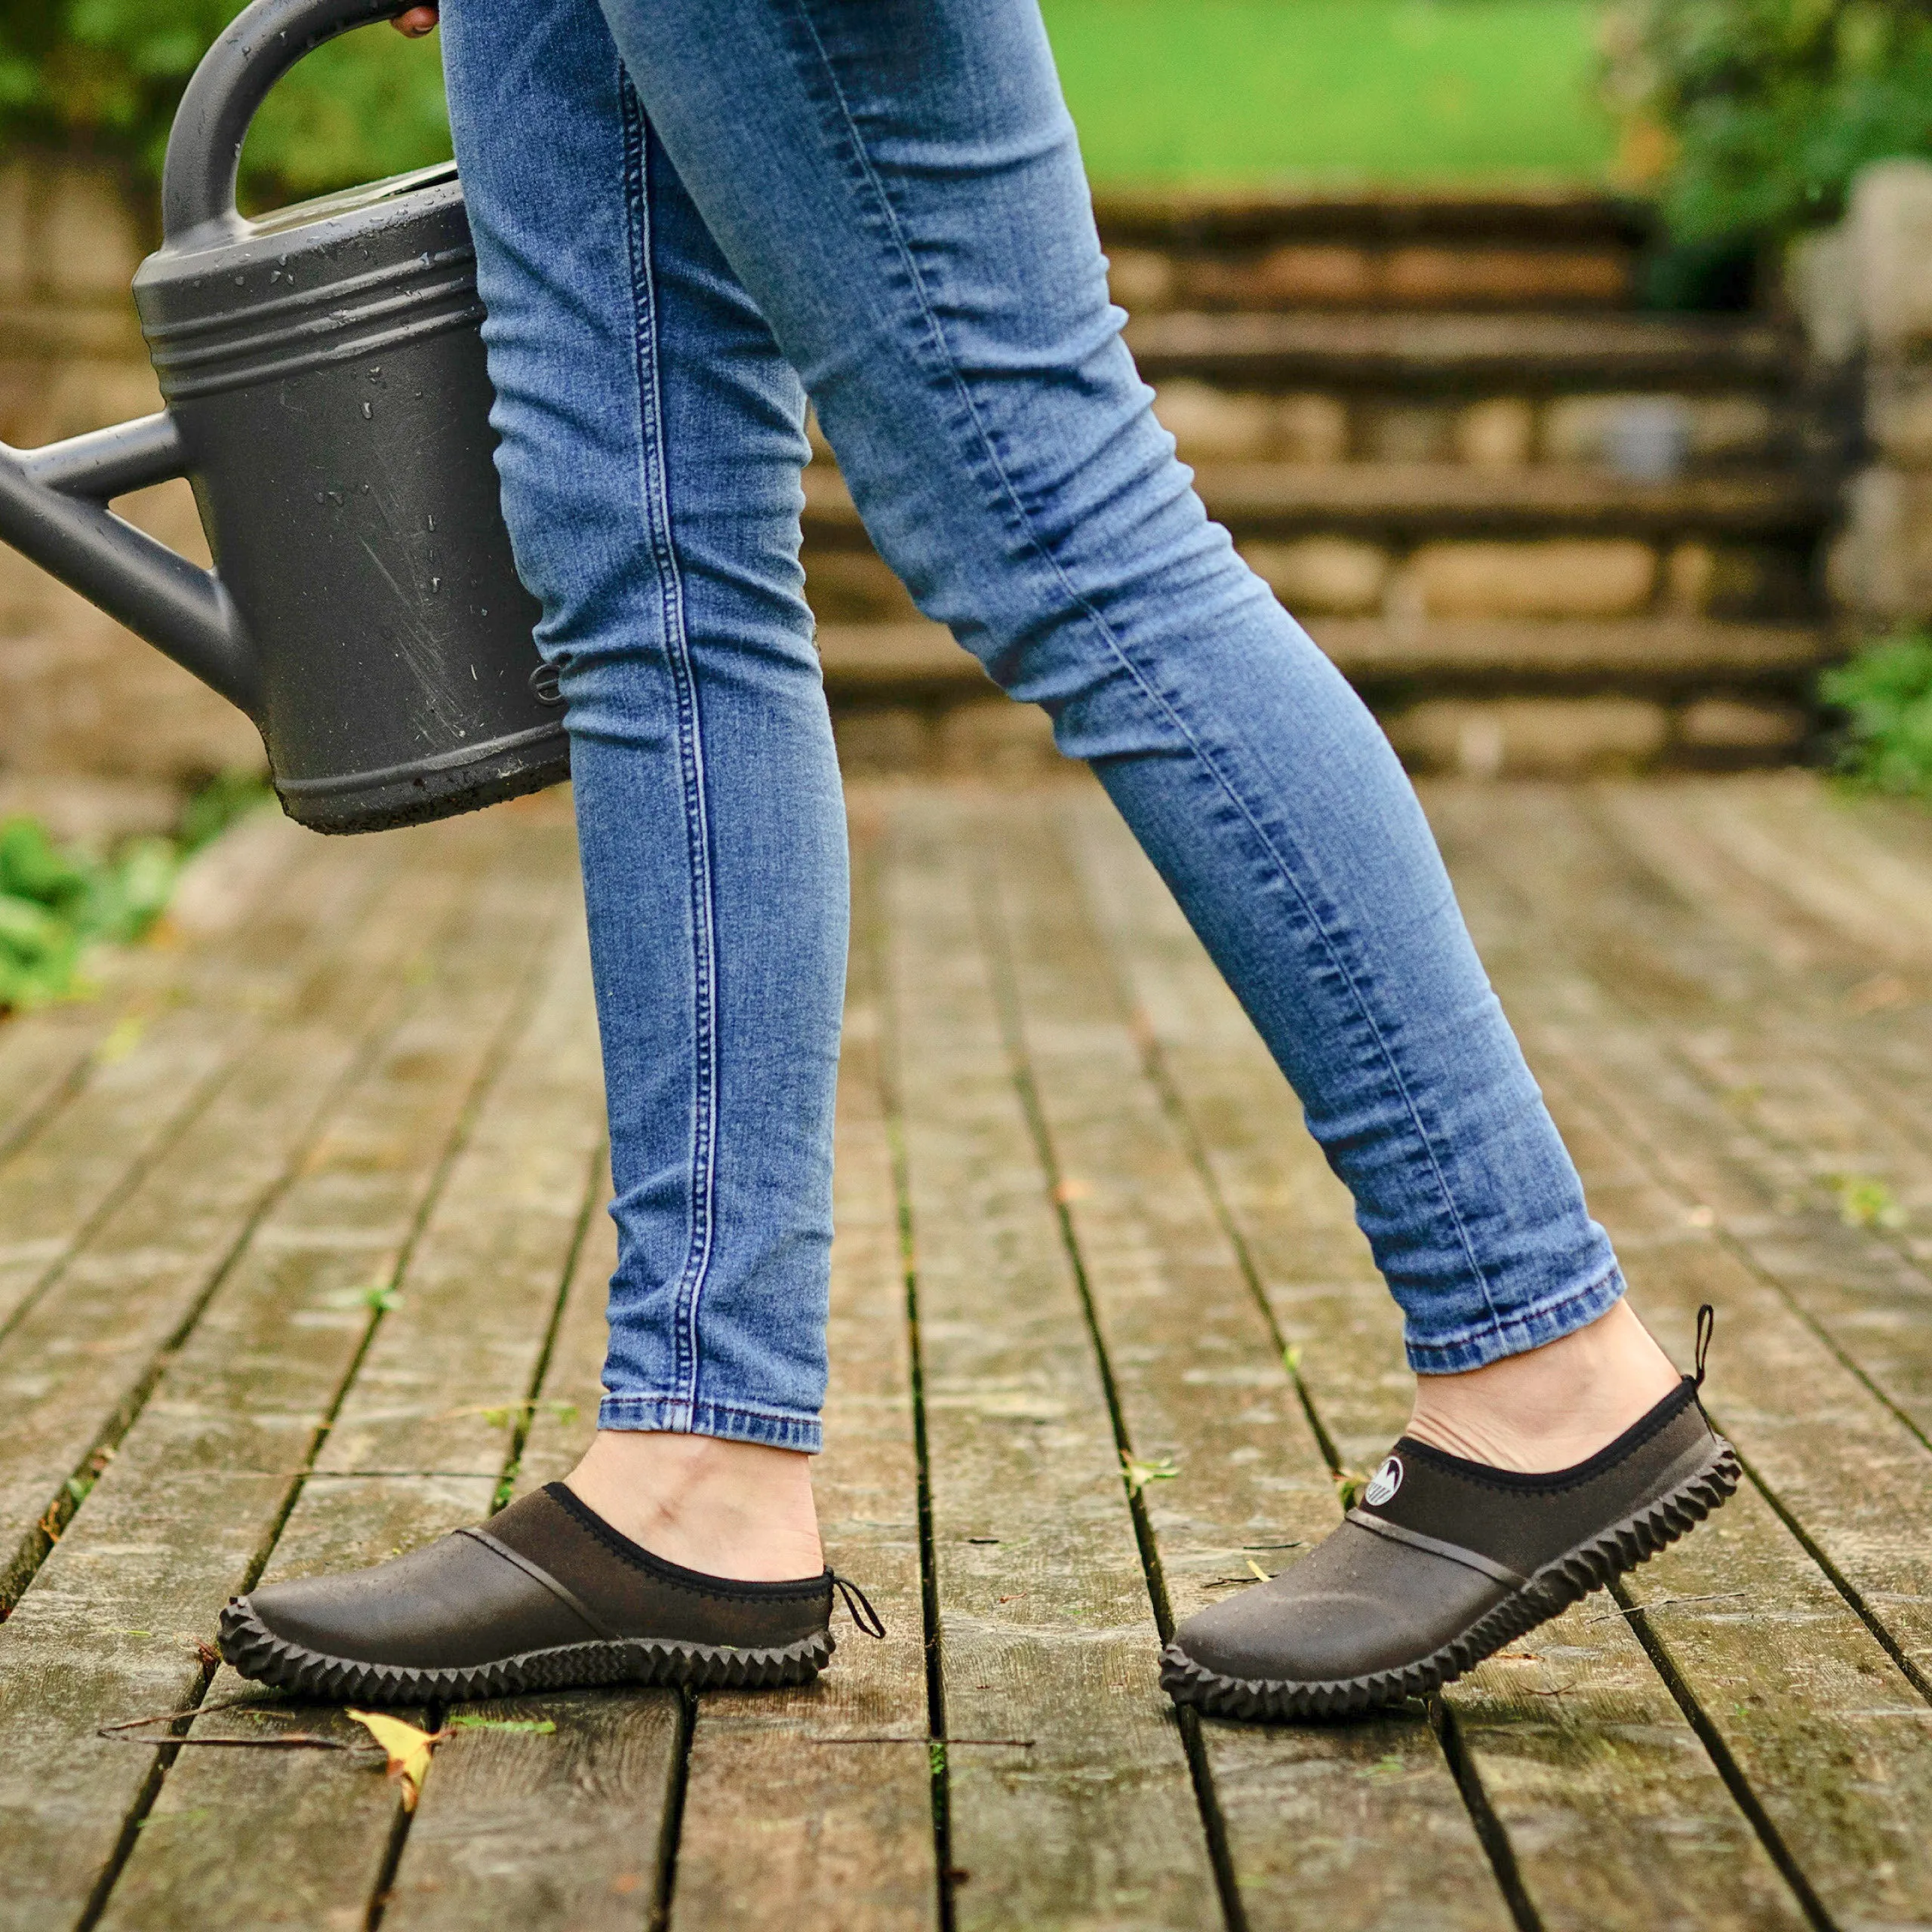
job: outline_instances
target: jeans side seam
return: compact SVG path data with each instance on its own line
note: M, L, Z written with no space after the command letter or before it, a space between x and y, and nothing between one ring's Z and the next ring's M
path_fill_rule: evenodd
M700 1377L698 1312L714 1247L717 1060L714 910L703 740L669 500L656 325L657 305L653 270L646 125L634 87L619 66L635 319L634 349L638 386L640 486L645 526L660 592L667 659L675 697L679 771L691 875L693 958L694 1100L687 1254L673 1300L675 1399L688 1411L695 1405Z
M1023 499L1006 472L947 340L883 182L872 165L829 54L804 0L794 0L795 14L808 38L861 177L876 200L928 339L937 351L998 487L1029 548L1054 577L1070 603L1091 623L1111 656L1180 737L1249 826L1346 985L1388 1072L1436 1182L1443 1206L1492 1318L1500 1321L1491 1287L1416 1100L1335 937L1311 903L1309 895L1241 790L1201 743L1171 701L1150 682L1088 598L1078 589L1035 528Z

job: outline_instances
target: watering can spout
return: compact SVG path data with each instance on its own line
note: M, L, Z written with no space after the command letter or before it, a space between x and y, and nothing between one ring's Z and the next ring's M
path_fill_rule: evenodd
M178 426L163 412L28 451L0 444L0 538L150 642L246 712L260 715L260 675L238 612L220 580L112 512L108 503L122 494L182 475L187 466Z

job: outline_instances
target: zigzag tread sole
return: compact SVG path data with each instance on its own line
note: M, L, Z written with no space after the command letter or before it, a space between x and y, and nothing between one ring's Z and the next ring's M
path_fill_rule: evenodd
M632 1638L580 1644L531 1652L472 1666L418 1669L367 1663L329 1656L275 1636L243 1599L235 1599L222 1612L218 1643L223 1658L244 1676L323 1702L419 1703L466 1701L576 1687L629 1684L699 1689L773 1687L809 1682L825 1668L836 1646L829 1629L782 1648L743 1649L666 1639Z
M1432 1692L1465 1674L1508 1642L1551 1619L1582 1597L1638 1566L1696 1526L1736 1491L1743 1471L1733 1449L1716 1438L1718 1452L1703 1469L1657 1500L1543 1567L1525 1586L1504 1599L1457 1637L1414 1664L1347 1678L1312 1681L1231 1678L1207 1669L1171 1643L1162 1654L1161 1682L1174 1700L1213 1716L1263 1720L1343 1716Z

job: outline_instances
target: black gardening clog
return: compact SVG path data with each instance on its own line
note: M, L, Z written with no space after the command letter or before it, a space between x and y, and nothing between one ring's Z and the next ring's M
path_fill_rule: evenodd
M1343 1714L1433 1691L1591 1590L1639 1564L1720 1506L1737 1487L1741 1470L1734 1452L1712 1429L1699 1402L1700 1369L1617 1439L1584 1462L1550 1474L1518 1474L1460 1458L1406 1436L1396 1444L1342 1524L1306 1558L1273 1579L1186 1620L1162 1655L1161 1682L1176 1700L1213 1715L1279 1719Z

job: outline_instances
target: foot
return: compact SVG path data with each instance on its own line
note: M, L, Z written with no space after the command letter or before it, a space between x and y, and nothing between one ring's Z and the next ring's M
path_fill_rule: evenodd
M1407 1436L1460 1457L1498 1469L1530 1473L1564 1469L1588 1458L1614 1440L1678 1388L1679 1373L1624 1300L1620 1300L1595 1322L1551 1343L1475 1370L1420 1377Z
M835 1647L829 1626L835 1580L828 1572L767 1581L732 1580L663 1560L611 1524L563 1484L552 1484L511 1504L483 1526L463 1530L371 1569L277 1582L230 1602L220 1619L221 1654L244 1675L312 1697L407 1703L500 1697L569 1685L632 1682L701 1687L802 1683L823 1669Z
M566 1479L568 1487L604 1520L656 1556L712 1577L750 1581L780 1581L818 1575L824 1567L811 1480L811 1457L799 1452L697 1435L637 1431L604 1431Z
M1588 1361L1593 1346L1618 1367L1619 1391L1614 1401L1563 1373L1524 1377L1524 1408L1503 1420L1455 1392L1429 1411L1432 1439L1413 1427L1384 1460L1343 1523L1307 1556L1278 1577L1183 1622L1162 1657L1161 1681L1177 1700L1223 1716L1276 1718L1338 1715L1429 1693L1686 1532L1734 1492L1741 1473L1734 1451L1712 1431L1697 1399L1700 1380L1670 1374L1666 1392L1615 1426L1651 1370L1636 1337L1655 1349L1632 1316L1627 1330L1582 1343L1571 1361ZM1474 1384L1486 1371L1429 1380L1417 1412L1437 1381ZM1574 1406L1562 1406L1566 1377Z

